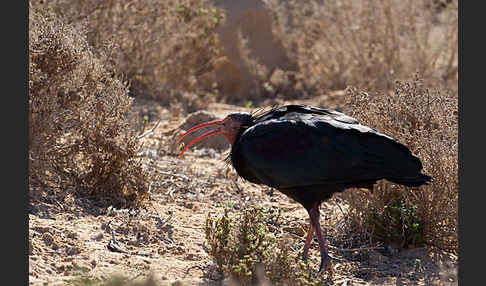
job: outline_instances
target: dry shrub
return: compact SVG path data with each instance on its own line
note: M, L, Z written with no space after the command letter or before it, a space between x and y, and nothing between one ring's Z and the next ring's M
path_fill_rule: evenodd
M126 75L131 84L133 93L158 99L162 104L172 104L179 100L173 98L173 93L161 91L167 89L195 94L198 98L209 92L218 100L241 104L251 99L256 106L268 99L286 99L307 98L351 85L359 86L371 90L382 90L391 88L394 80L419 71L427 82L439 82L457 91L457 73L458 23L457 0L450 1L437 10L431 0L386 1L382 0L361 1L345 0L323 1L270 0L265 2L272 20L272 38L256 41L250 35L268 27L260 26L248 31L236 30L230 32L245 64L246 68L241 67L238 62L226 63L217 30L224 21L224 13L209 0L110 0L106 1L88 0L75 1L56 0L47 2L72 24L86 23L89 43L97 50L111 44L120 48L112 56L111 65ZM265 41L282 48L283 57L269 69L265 62L274 54L256 55L251 46ZM241 20L248 22L254 19L246 17ZM245 68L250 73L251 77L245 76ZM252 87L245 89L244 84ZM240 88L246 92L239 93Z
M422 79L416 74L412 81L397 81L393 95L384 93L376 94L359 91L353 87L347 89L346 99L350 107L349 114L357 118L360 122L394 138L409 147L422 161L425 173L433 177L433 182L418 188L409 188L382 181L377 184L373 193L367 196L357 191L345 192L351 207L351 216L364 228L375 234L400 243L404 246L408 244L420 244L421 241L448 251L457 252L458 180L458 129L457 96L450 91L442 88L430 89L425 87Z
M147 193L146 173L136 159L139 143L133 141L134 135L128 123L127 116L132 101L128 96L128 88L116 71L106 69L104 59L96 57L86 39L85 30L67 24L54 13L40 6L31 3L29 18L29 180L32 201L49 194L41 191L52 190L60 190L59 195L65 195L69 186L88 195L103 199L116 206L129 206L139 203ZM98 55L109 55L99 50Z
M197 76L212 68L209 63L218 53L216 46L216 35L214 31L222 18L222 14L204 0L110 0L106 1L90 0L73 1L63 0L51 1L53 8L71 23L86 23L88 41L96 50L111 44L118 46L117 52L112 55L114 66L125 75L130 82L134 94L149 96L159 100L163 104L169 104L171 93L157 91L165 88L196 92L201 89L197 81Z
M308 1L294 1L269 0L269 5L276 18L275 32L292 54L298 66L297 75L303 80L305 85L315 92L344 88L349 85L359 86L371 90L382 90L391 88L395 79L404 78L417 71L430 83L440 83L448 86L452 89L457 90L458 7L457 0L452 1L439 11L431 7L431 0L386 1L382 0L361 1L345 0L324 1L320 0Z

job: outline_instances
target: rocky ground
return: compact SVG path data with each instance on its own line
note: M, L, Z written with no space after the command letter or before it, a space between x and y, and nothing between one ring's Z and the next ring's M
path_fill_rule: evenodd
M237 178L236 173L223 161L228 152L228 144L216 138L186 152L183 159L177 157L177 148L174 144L175 138L189 126L245 108L221 104L211 104L206 111L187 117L176 110L165 109L149 102L137 103L135 110L142 114L150 115L150 126L161 120L153 133L142 138L144 145L142 154L147 160L147 167L154 169L154 179L151 183L150 205L144 210L135 210L98 208L94 202L69 194L63 202L54 201L36 206L29 212L29 275L30 285L69 285L84 277L106 279L118 274L133 280L142 280L150 274L161 285L225 285L221 274L205 250L204 224L208 213L220 215L224 207L230 206L236 211L252 205L272 206L282 208L283 230L292 240L297 250L302 248L309 217L302 207L279 193L267 187L254 185ZM401 250L375 242L353 249L341 248L336 232L345 224L346 202L338 198L334 198L321 207L321 223L328 238L330 254L336 258L333 265L333 285L457 285L457 257L437 250L422 248ZM319 259L317 242L313 242L310 255L316 268ZM326 100L326 107L337 107L330 98L314 98L310 104L317 105Z

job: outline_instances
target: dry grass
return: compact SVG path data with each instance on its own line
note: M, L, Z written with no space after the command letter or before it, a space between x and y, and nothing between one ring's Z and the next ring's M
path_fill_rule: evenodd
M218 27L228 19L209 0L145 0L101 1L86 0L78 1L57 0L48 2L57 13L66 17L68 22L77 25L86 24L88 41L96 50L112 45L119 48L110 58L111 66L124 74L131 84L133 94L155 98L163 104L174 104L191 105L191 101L200 102L195 105L204 109L204 102L215 100L244 104L251 100L256 107L267 100L307 98L351 85L377 91L392 88L395 79L405 78L416 71L430 84L447 86L453 90L457 91L457 66L458 24L457 1L452 1L439 10L431 6L431 0L385 1L381 0L363 1L344 0L334 1L289 1L275 0L267 1L268 17L272 17L272 43L282 45L286 63L279 63L283 68L268 68L262 60L263 55L256 54L250 35L261 27L255 25L233 31L241 57L247 67L240 71L231 64L222 64L224 52L217 32ZM237 85L253 87L242 93L233 93ZM213 88L217 80L212 74L220 78L219 87ZM176 98L182 92L194 95ZM251 77L240 78L246 72L251 73Z
M36 5L31 5L29 17L29 141L29 178L31 202L46 195L52 195L61 190L57 195L66 196L66 190L71 187L84 194L108 200L108 203L118 206L138 204L145 196L147 191L146 173L135 156L140 145L132 140L135 135L128 123L127 116L131 104L127 85L116 71L107 69L103 58L97 58L86 40L85 29L66 24L55 14L45 9L38 9ZM98 50L97 54L101 55L105 50Z
M75 1L57 0L50 3L57 13L66 17L71 24L85 23L87 28L87 40L96 50L112 45L119 47L111 57L113 67L122 72L130 82L134 95L148 96L157 99L163 104L169 104L171 100L171 90L178 90L196 92L201 90L196 77L212 67L208 64L217 54L215 29L222 19L222 15L205 0L143 0L103 1L89 0Z
M329 1L308 1L304 4L300 1L286 1L272 0L268 2L277 19L276 31L298 64L297 74L312 91L319 92L331 89L345 89L349 84L372 90L381 90L392 88L395 79L405 78L417 71L431 84L445 84L457 91L457 68L458 22L457 1L452 1L439 13L434 9L427 9L431 1L427 0L387 1L380 0L364 1L343 0Z
M458 197L458 129L457 96L447 89L430 89L425 87L422 80L416 74L411 81L396 81L393 95L385 93L367 93L352 87L347 90L347 98L350 108L350 114L358 119L365 125L372 126L379 131L392 137L409 147L423 162L425 172L434 178L431 184L411 189L381 181L372 194L366 198L359 192L348 192L352 215L361 226L387 238L400 238L402 245L424 242L442 249L457 253L458 247L457 235ZM416 236L411 238L408 234Z

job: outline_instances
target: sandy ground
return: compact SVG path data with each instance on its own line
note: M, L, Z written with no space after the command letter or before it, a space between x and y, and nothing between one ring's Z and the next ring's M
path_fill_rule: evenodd
M223 161L228 151L191 148L181 160L175 154L174 139L182 131L177 129L186 119L181 115L175 115L176 111L145 103L137 107L139 111L152 115L150 125L160 118L161 122L152 134L141 139L145 142L143 156L147 158L147 167L155 169L157 175L152 182L150 204L145 210L101 209L88 200L69 195L64 202L44 203L33 208L29 215L29 275L30 285L68 285L80 277L107 279L116 273L132 279L143 279L151 274L160 285L225 285L223 277L205 250L204 224L208 213L220 215L224 206L232 205L236 211L252 205L281 207L285 226L281 229L288 234L298 251L302 248L309 218L303 208L283 195L267 187L254 185L237 178L236 173ZM340 260L334 261L332 285L457 285L457 256L426 248L399 250L373 242L376 248L351 250L341 248L336 235L343 220L346 203L338 198L333 198L321 207L321 221L328 240L330 254ZM217 117L223 117L227 114L244 108L221 104L211 104L207 111ZM317 242L313 241L310 256L316 268L319 259ZM112 251L107 247L114 235L122 252ZM329 107L329 98L322 99L314 98L310 104L319 105L324 99Z

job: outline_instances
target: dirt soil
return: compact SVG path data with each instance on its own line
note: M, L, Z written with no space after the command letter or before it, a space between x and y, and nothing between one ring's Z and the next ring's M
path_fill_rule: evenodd
M150 118L149 127L160 119L160 123L153 133L141 139L144 143L142 155L146 160L148 168L153 168L155 174L150 189L150 203L146 209L138 210L103 208L96 206L96 202L69 194L63 202L54 201L34 206L29 214L29 275L30 285L68 285L80 277L107 279L117 274L136 280L144 280L150 273L160 285L226 285L222 275L205 250L205 220L208 213L221 215L224 207L231 206L236 212L251 205L281 207L285 226L281 228L291 239L297 251L302 248L308 223L308 215L301 206L271 188L255 185L238 178L232 167L223 161L229 150L195 147L186 152L183 159L177 158L177 148L174 144L175 138L184 131L179 128L187 119L179 110L162 108L151 102L138 100L134 108L135 116L147 114ZM352 249L343 246L339 232L346 223L345 216L346 202L336 197L321 206L321 220L329 247L329 253L336 258L333 262L332 285L457 285L457 256L428 248L419 248L402 250L375 242L366 243L366 247L357 246ZM222 104L211 104L207 111L216 117L223 117L231 112L245 110L245 108ZM328 95L304 103L320 106L324 101L329 108L340 107ZM310 253L311 261L316 269L319 261L318 246L314 240ZM108 247L114 236L118 244L113 247Z

